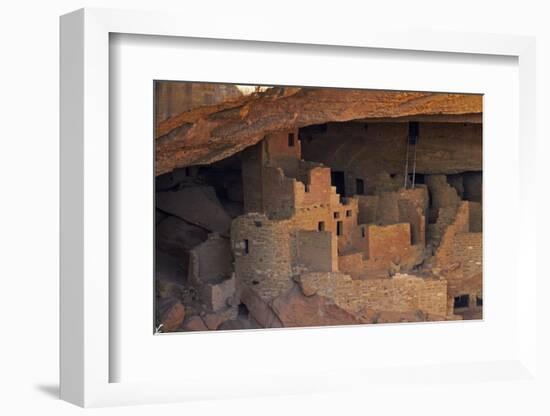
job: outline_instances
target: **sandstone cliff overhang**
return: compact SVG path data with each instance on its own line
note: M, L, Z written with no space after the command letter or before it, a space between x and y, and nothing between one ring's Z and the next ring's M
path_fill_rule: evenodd
M230 156L260 141L267 133L329 122L340 122L354 120L386 120L405 121L409 119L468 122L481 123L482 95L415 92L404 92L323 88L306 88L276 87L268 90L219 104L192 109L158 123L155 130L156 150L155 173L159 175L180 167L212 163Z

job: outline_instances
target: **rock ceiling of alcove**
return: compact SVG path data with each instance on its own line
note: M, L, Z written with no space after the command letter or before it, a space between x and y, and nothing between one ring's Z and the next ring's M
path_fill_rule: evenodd
M452 117L457 117L457 121L470 121L479 122L482 111L482 97L478 95L414 92L404 92L318 88L272 88L263 93L249 95L229 102L196 108L160 122L156 127L156 176L179 167L212 163L230 156L258 142L267 134L271 132L316 124L354 120L388 120L428 119L452 121Z

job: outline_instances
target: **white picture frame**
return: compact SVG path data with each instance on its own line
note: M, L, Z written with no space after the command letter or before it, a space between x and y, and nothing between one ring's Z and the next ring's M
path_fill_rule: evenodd
M186 18L186 25L181 25L182 17L176 14L98 9L83 9L61 17L61 357L61 398L81 406L100 406L189 400L203 398L251 396L255 395L333 391L355 385L360 392L361 387L387 383L396 378L403 379L405 373L393 368L369 368L367 372L348 368L323 369L332 375L320 383L317 373L273 374L251 383L236 381L226 373L215 381L194 376L180 381L112 382L110 367L118 358L110 346L110 312L114 307L109 278L113 265L109 250L112 219L110 201L110 174L114 169L109 147L110 127L109 121L110 77L109 66L110 34L121 34L192 38L223 39L228 41L279 42L282 49L288 44L436 52L444 54L498 55L517 58L519 70L519 213L523 213L518 228L517 251L518 270L523 270L517 297L518 343L515 354L507 359L461 363L443 362L437 365L419 362L415 368L416 380L422 383L447 380L450 374L468 381L468 374L484 374L469 381L476 382L484 379L539 383L536 356L537 338L535 293L537 274L535 257L536 219L529 208L533 203L533 184L529 178L535 176L535 42L533 38L503 35L365 29L328 35L322 30L303 33L297 28L286 28L283 32L278 25L267 24L244 35L235 34L231 24L207 28ZM308 330L292 330L305 337ZM331 336L329 332L323 332L319 339Z

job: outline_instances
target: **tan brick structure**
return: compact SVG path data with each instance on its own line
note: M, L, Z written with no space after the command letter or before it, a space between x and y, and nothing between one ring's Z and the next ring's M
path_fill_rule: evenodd
M263 141L243 152L242 163L244 206L245 214L234 219L231 228L231 246L235 260L234 266L237 283L251 303L250 308L265 320L274 320L268 306L272 300L289 291L297 281L307 285L307 290L330 299L345 310L356 313L365 308L381 311L406 312L417 311L444 319L452 316L452 301L446 278L453 280L453 293L460 292L460 282L476 273L481 274L481 203L461 201L455 188L448 183L445 175L427 175L426 184L420 184L411 189L389 188L370 195L361 194L343 197L332 184L330 168L318 163L301 160L301 144L297 130L269 134ZM429 237L437 242L431 263L439 268L449 267L453 262L461 262L460 272L451 272L437 277L415 276L409 272L432 255L426 247ZM356 191L363 191L365 184L359 181ZM352 195L353 189L346 185L345 193ZM453 177L455 187L463 183Z

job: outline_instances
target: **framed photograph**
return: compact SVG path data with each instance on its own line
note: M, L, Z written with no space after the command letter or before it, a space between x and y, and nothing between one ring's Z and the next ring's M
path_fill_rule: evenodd
M300 327L482 319L483 292L482 287L482 95L308 87L241 85L201 82L155 81L155 333L194 331Z
M458 33L386 32L368 28L359 36L344 31L327 39L322 31L303 34L297 29L282 31L273 25L241 37L222 25L206 31L198 23L182 26L176 14L83 9L61 17L61 398L84 407L264 395L383 390L397 379L401 387L508 381L537 385L536 363L535 241L536 219L529 208L534 171L535 55L533 38Z

